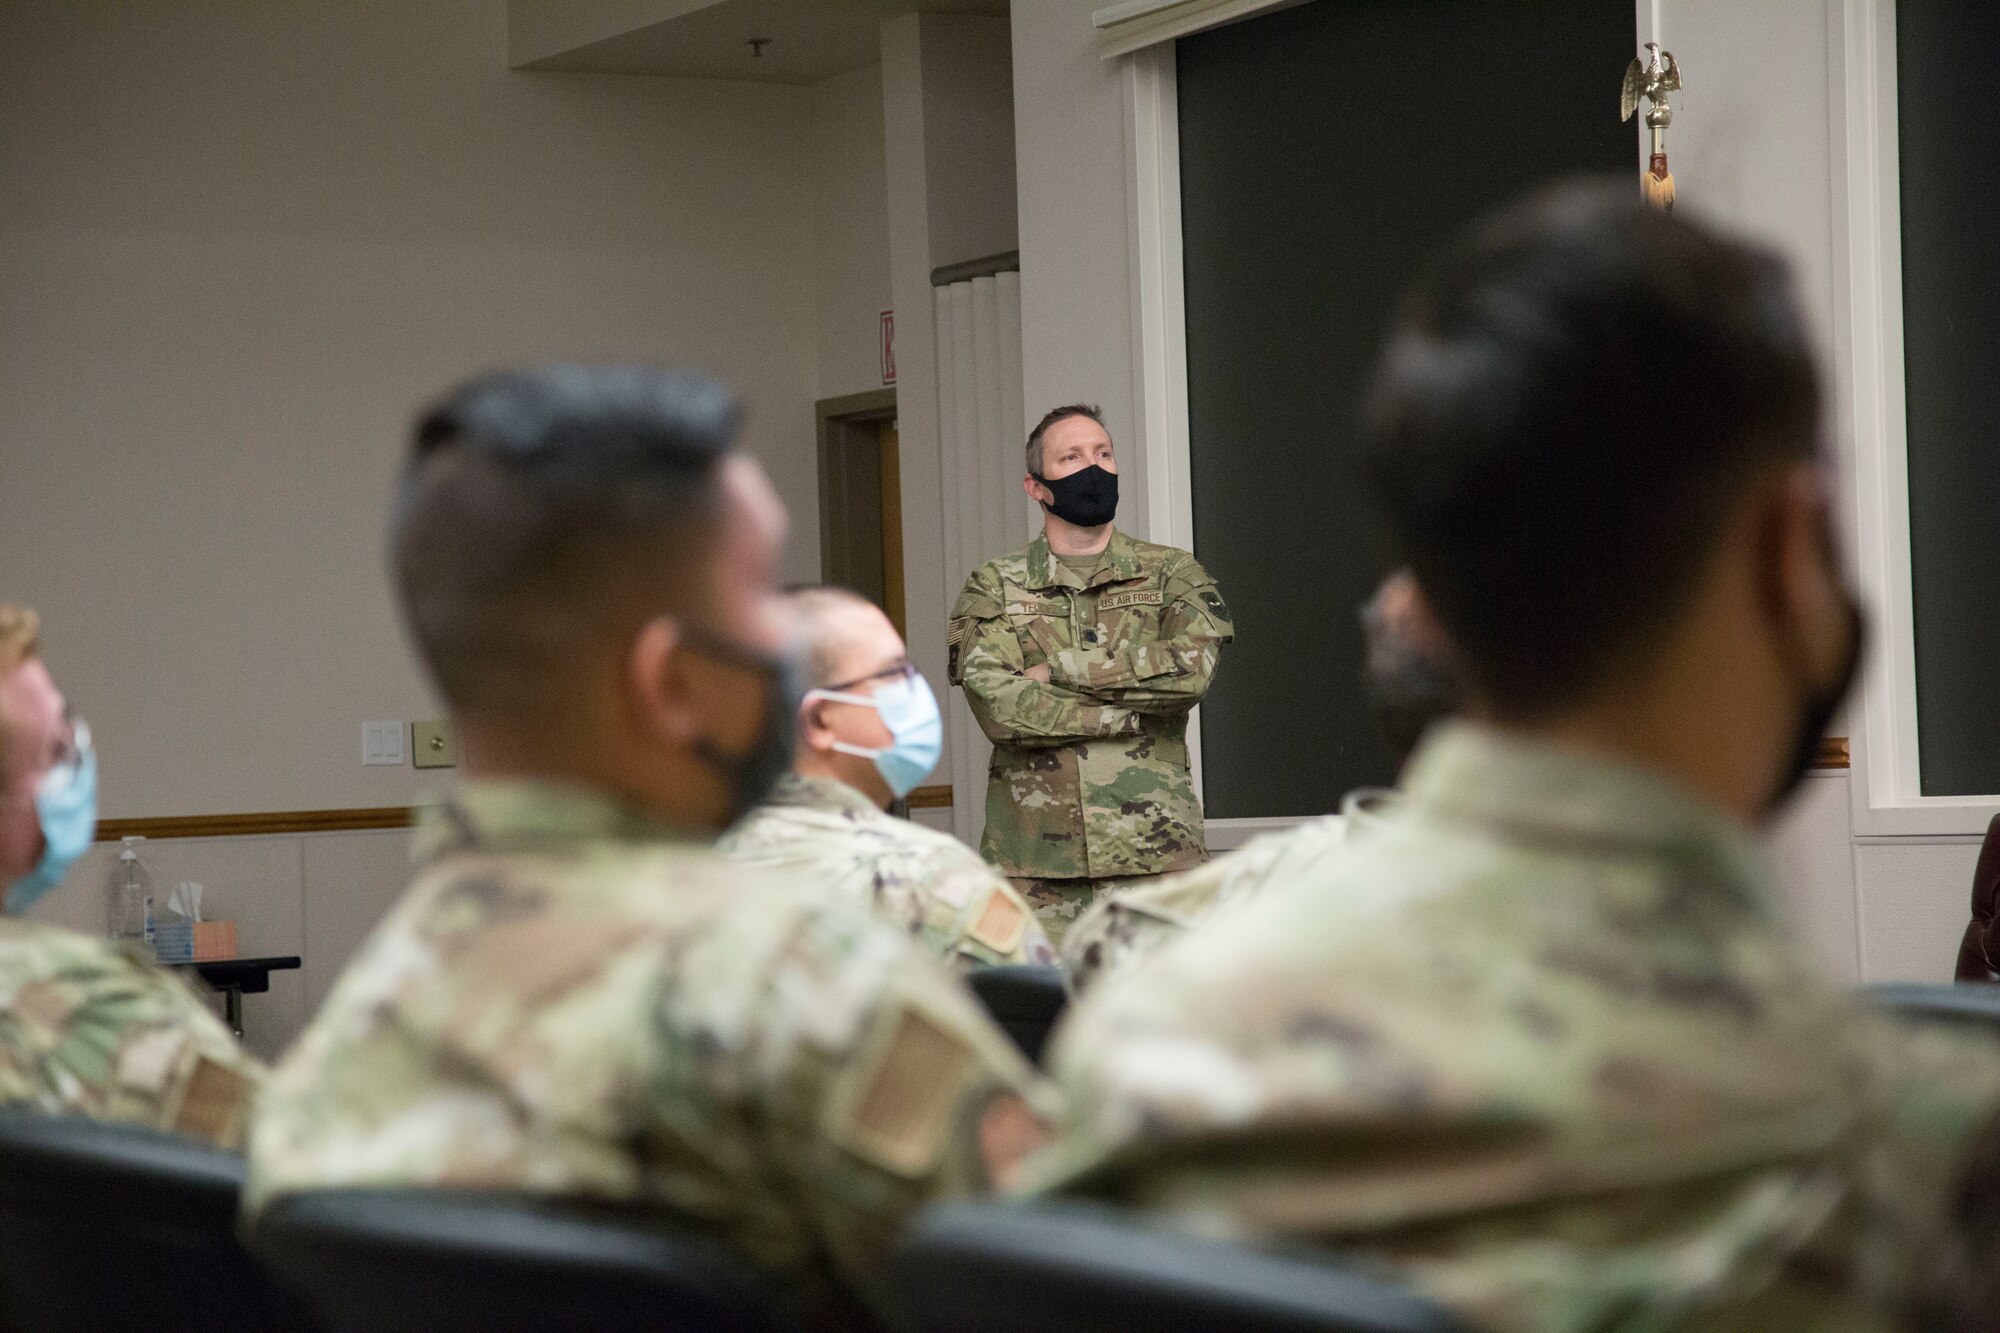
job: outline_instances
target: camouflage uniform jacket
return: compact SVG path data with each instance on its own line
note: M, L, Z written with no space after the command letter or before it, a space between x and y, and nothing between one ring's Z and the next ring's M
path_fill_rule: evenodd
M1101 567L1087 579L1051 556L1046 536L973 572L953 609L949 627L950 672L993 745L981 853L1010 878L1095 879L1153 874L1198 864L1206 855L1202 813L1192 788L1185 735L1187 714L1205 695L1233 625L1214 582L1190 554L1114 532ZM1046 685L1023 674L1045 664L1052 678Z
M714 1234L775 1275L806 1308L822 1310L839 1287L867 1289L905 1214L927 1201L987 1187L974 1133L981 1108L1010 1088L1046 1110L1047 1089L956 978L898 931L842 902L794 893L718 856L702 841L664 828L589 790L533 783L471 783L419 832L415 881L361 950L273 1077L252 1129L246 1208L254 1211L276 1195L317 1187L407 1185L518 1190L658 1208L663 1224Z
M1025 902L1003 878L957 838L887 814L862 793L836 780L791 774L781 779L768 802L745 817L719 844L719 851L742 864L784 874L810 888L874 913L909 933L935 955L964 964L1046 964L1055 961L1053 948Z
M1361 842L1289 871L1292 883L1169 943L1143 965L1106 980L1059 1033L1052 1065L1072 1099L1064 1133L1025 1173L1032 1185L1122 1201L1211 1230L1316 1242L1380 1263L1486 1329L1898 1329L1934 1255L1950 1250L1949 1207L1977 1136L2000 1105L2000 1053L1990 1041L1900 1026L1825 982L1792 945L1755 843L1729 819L1649 774L1461 726L1434 731L1409 778L1410 808Z
M241 1147L263 1070L209 1008L180 978L130 953L119 943L43 924L0 919L0 1104L157 1128L233 1149Z
M1248 901L1290 880L1294 867L1316 864L1325 854L1378 823L1400 798L1391 791L1361 788L1343 799L1341 813L1312 819L1283 831L1265 834L1201 866L1113 892L1087 911L1064 936L1062 949L1065 977L1073 994L1079 995L1105 976L1152 952L1165 942L1233 903Z

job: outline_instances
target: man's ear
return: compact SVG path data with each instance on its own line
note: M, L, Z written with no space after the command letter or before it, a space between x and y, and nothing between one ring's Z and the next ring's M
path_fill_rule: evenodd
M1041 505L1053 504L1053 495L1046 486L1030 474L1024 476L1023 483L1024 491L1031 500Z
M832 743L838 738L825 723L823 717L824 700L808 698L800 706L796 720L797 732L801 748L821 752L831 751Z
M701 735L701 709L686 677L687 654L682 651L682 636L676 621L662 616L641 626L628 648L626 679L629 709L648 735L677 744L690 744Z

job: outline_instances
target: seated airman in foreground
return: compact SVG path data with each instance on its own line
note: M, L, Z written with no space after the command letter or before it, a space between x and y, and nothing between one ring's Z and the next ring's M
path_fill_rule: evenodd
M807 876L813 889L873 910L941 956L963 965L1049 963L1054 951L1026 903L1000 874L957 838L887 814L885 806L910 794L934 768L941 752L943 725L935 696L885 613L864 598L843 589L814 587L787 592L809 687L799 712L796 757L767 800L736 825L718 846L724 854L744 865Z
M1623 185L1552 193L1499 215L1450 252L1400 315L1374 390L1368 464L1388 526L1466 674L1468 719L1436 727L1414 758L1398 817L1101 985L1058 1033L1053 1065L1072 1100L1061 1138L1028 1172L1042 1187L1144 1207L1194 1228L1317 1243L1380 1265L1487 1329L1904 1329L1954 1309L1990 1328L1968 1293L1994 1279L2000 1050L1992 1041L1900 1026L1826 980L1793 940L1754 833L1794 788L1852 678L1861 643L1859 614L1836 559L1812 345L1782 262L1679 214L1644 208Z
M649 1207L668 1223L712 1232L762 1267L816 1320L838 1322L849 1293L867 1290L904 1216L929 1199L985 1189L1035 1131L1036 1077L955 976L903 934L843 900L793 892L715 854L712 842L786 770L798 701L775 574L785 514L759 467L732 448L738 413L724 389L702 377L636 368L559 368L485 376L459 389L419 422L393 510L393 565L403 611L420 653L460 727L464 785L419 831L413 884L363 947L273 1078L253 1128L247 1209L315 1187L430 1186L519 1191Z
M0 884L5 884L5 918L0 920L0 1105L149 1126L231 1148L240 1148L263 1069L184 981L112 940L22 919L20 915L56 886L93 841L96 816L96 760L87 726L72 715L39 654L39 620L25 607L0 605Z
M1346 794L1337 813L1308 820L1291 829L1263 835L1199 867L1112 893L1088 911L1065 936L1062 950L1067 984L1075 995L1231 904L1245 901L1297 877L1294 870L1355 839L1391 813L1400 804L1394 790L1363 787ZM1371 710L1400 763L1404 765L1431 724L1458 711L1462 693L1443 644L1422 605L1421 593L1406 569L1386 578L1361 613L1367 648L1363 679Z

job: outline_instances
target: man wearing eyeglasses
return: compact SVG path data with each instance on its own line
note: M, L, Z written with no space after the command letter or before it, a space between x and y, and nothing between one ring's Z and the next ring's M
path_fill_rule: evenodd
M1053 948L1024 899L991 867L956 838L886 814L885 807L908 796L934 768L941 752L942 724L935 695L909 659L901 637L882 610L854 593L829 586L792 589L786 597L809 686L798 712L795 761L766 802L741 821L721 843L722 852L747 865L810 876L811 889L846 899L901 927L934 952L962 966L1053 962Z
M39 619L25 607L0 605L0 883L6 886L0 929L0 997L4 997L4 1022L0 1022L0 1105L152 1126L234 1149L243 1141L249 1105L264 1075L215 1015L178 978L130 954L113 941L21 919L21 915L58 884L94 839L96 811L96 763L87 725L72 716L39 653Z

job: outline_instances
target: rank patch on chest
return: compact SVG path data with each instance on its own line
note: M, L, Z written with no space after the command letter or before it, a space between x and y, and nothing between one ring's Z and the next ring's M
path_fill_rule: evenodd
M1098 607L1101 612L1136 606L1158 606L1164 604L1165 595L1163 590L1157 588L1110 591L1098 600Z

